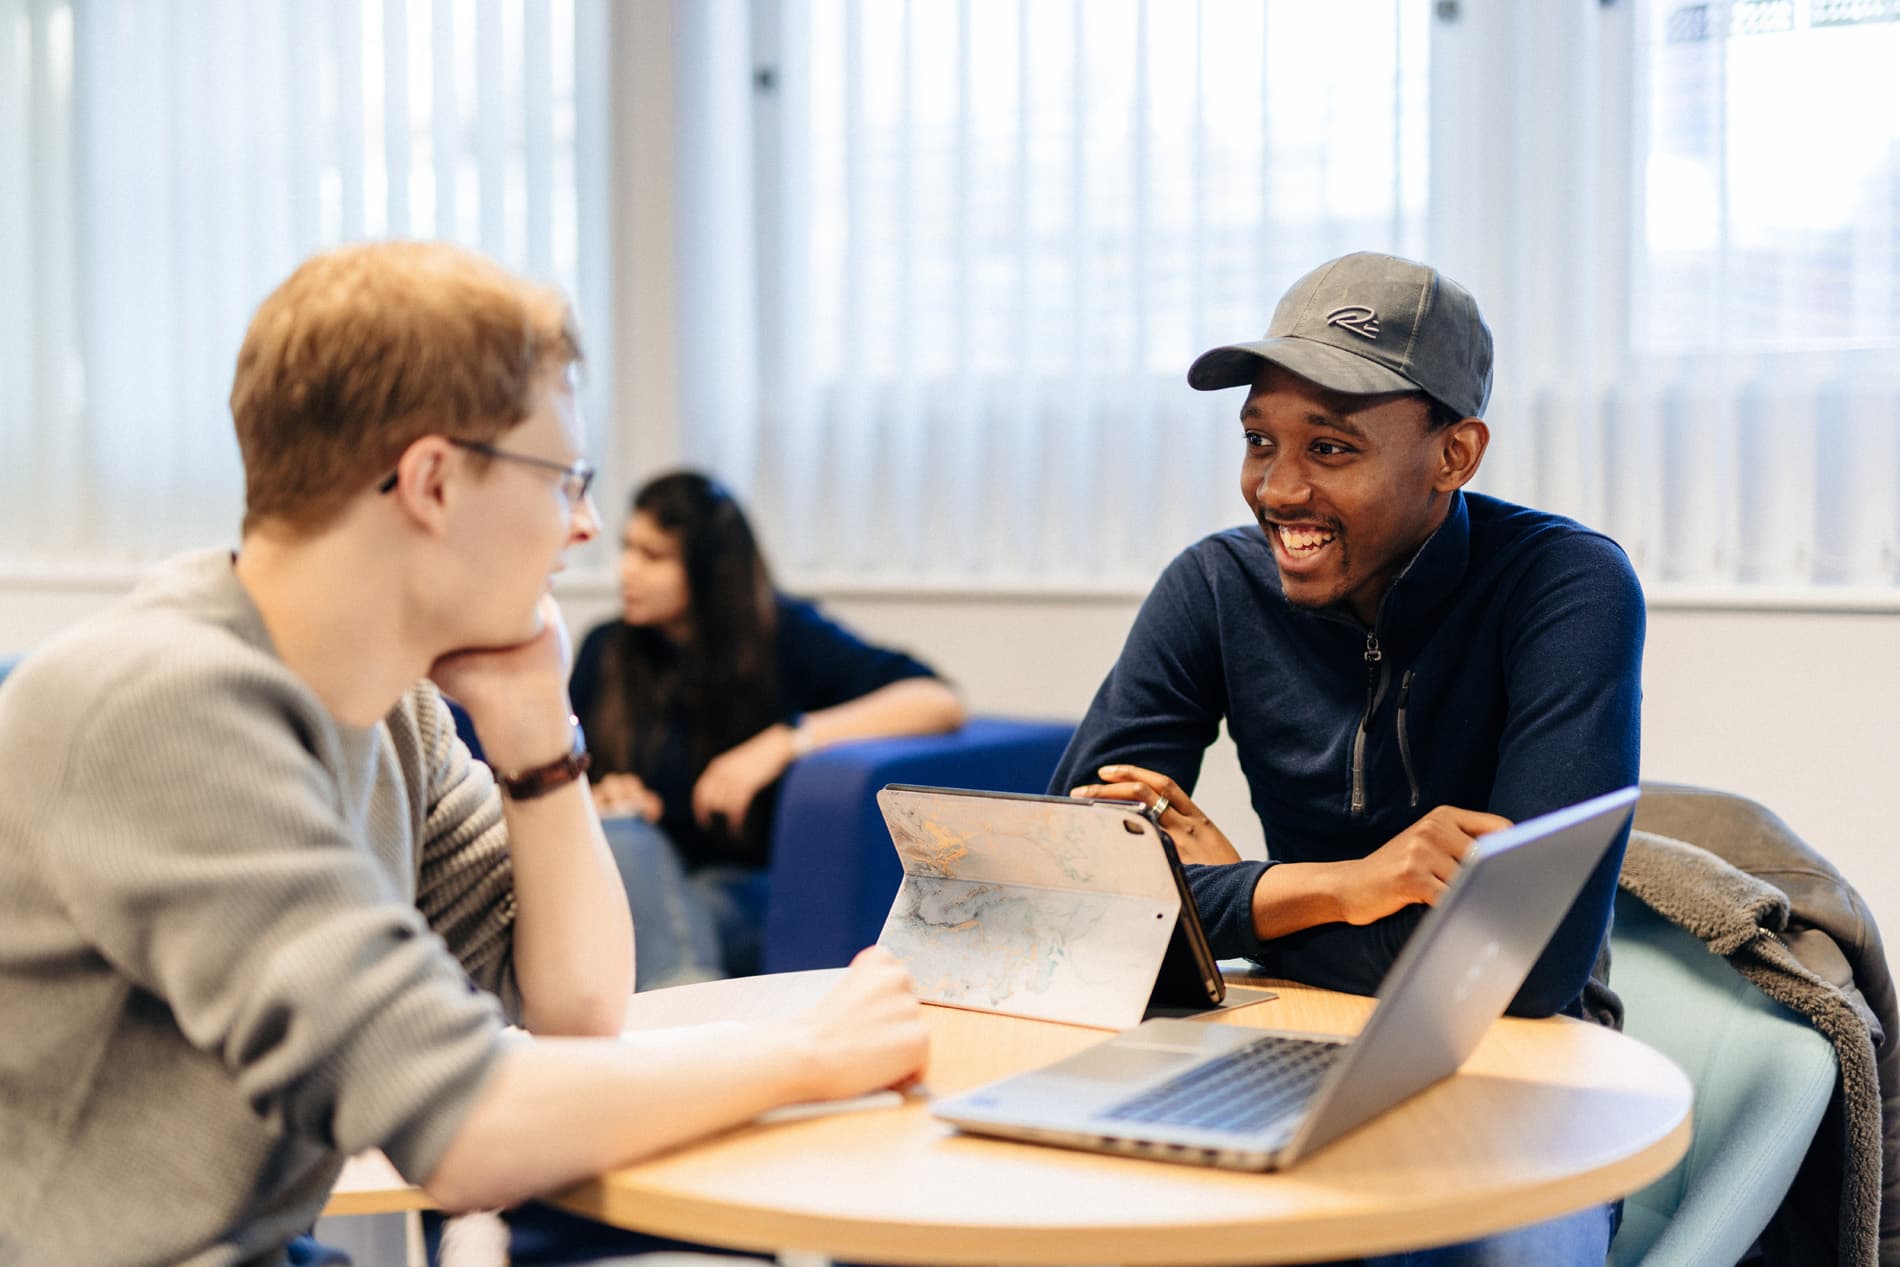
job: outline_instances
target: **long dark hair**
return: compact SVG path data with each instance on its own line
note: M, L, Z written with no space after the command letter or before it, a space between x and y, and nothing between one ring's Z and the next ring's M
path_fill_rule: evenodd
M631 514L647 513L679 543L689 598L687 642L676 647L660 629L623 625L603 653L595 716L583 720L606 769L645 774L675 721L685 724L696 772L715 756L777 721L776 597L768 566L741 507L722 483L698 471L680 470L653 478L632 496Z

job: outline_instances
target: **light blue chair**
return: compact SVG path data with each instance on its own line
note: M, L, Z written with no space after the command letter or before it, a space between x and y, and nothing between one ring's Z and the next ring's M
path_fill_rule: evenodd
M1732 1267L1754 1242L1785 1197L1834 1092L1839 1069L1832 1043L1797 1014L1768 998L1693 935L1668 921L1626 891L1617 892L1612 940L1612 984L1626 1005L1625 1032L1666 1054L1685 1070L1694 1085L1693 1138L1688 1153L1668 1175L1626 1199L1622 1228L1612 1246L1607 1267Z

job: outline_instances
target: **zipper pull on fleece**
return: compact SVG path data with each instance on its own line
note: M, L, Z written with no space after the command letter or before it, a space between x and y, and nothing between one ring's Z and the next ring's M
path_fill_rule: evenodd
M1363 657L1367 667L1366 698L1365 710L1352 749L1350 812L1356 816L1365 812L1364 762L1365 747L1378 692L1382 653L1375 633L1368 632Z
M1406 723L1409 694L1415 671L1409 668L1403 676L1398 697L1397 718L1397 734L1399 750L1410 792L1410 805L1415 808L1420 804L1420 791L1413 765Z

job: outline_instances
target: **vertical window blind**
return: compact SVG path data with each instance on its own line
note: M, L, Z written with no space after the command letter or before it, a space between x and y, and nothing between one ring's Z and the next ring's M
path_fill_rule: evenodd
M1366 247L1432 260L1476 291L1499 337L1492 445L1479 488L1575 515L1622 540L1651 587L1775 595L1894 594L1900 573L1900 128L1900 7L1871 0L1671 0L1533 5L1379 0L675 0L674 252L681 447L747 491L780 563L803 584L1143 588L1171 554L1202 533L1240 520L1238 399L1187 390L1184 367L1205 346L1259 335L1281 290L1320 259ZM612 203L607 0L210 0L190 6L113 0L0 0L0 294L0 456L0 565L119 568L235 530L240 480L223 396L250 309L307 252L344 239L410 234L463 240L576 295L596 359L584 406L609 433L610 226L629 211Z
M757 433L686 422L692 453L755 491L783 561L816 584L1141 585L1198 534L1239 521L1237 400L1191 393L1182 372L1202 347L1259 334L1284 286L1325 257L1367 247L1428 259L1475 289L1499 337L1493 448L1477 488L1575 515L1624 541L1653 590L1891 593L1900 570L1900 406L1895 245L1900 167L1900 9L1848 0L1644 0L1621 6L1100 0L761 0L760 184Z
M1651 536L1654 569L1666 578L1704 584L1893 585L1900 571L1900 185L1900 6L1851 0L1729 0L1728 4L1649 0L1638 33L1641 69L1638 168L1631 176L1643 208L1636 234L1630 353L1660 447L1666 499Z
M774 7L771 88L759 115L775 212L758 230L764 288L757 445L744 450L713 428L688 427L695 454L757 491L780 562L806 577L1030 584L1139 584L1200 531L1238 518L1239 401L1196 396L1183 386L1186 364L1210 342L1258 337L1280 288L1321 258L1364 246L1417 254L1425 248L1427 15L1419 4L1156 3L1149 0L1028 0L994 3L789 0ZM1354 46L1350 76L1314 48Z
M225 401L237 349L254 306L307 254L337 242L393 236L458 240L568 292L605 353L608 197L604 17L601 0L290 0L160 4L121 0L0 0L0 292L26 298L0 308L0 560L13 569L121 569L183 546L233 540L241 510L241 474ZM595 420L606 419L605 375L594 375L588 404Z

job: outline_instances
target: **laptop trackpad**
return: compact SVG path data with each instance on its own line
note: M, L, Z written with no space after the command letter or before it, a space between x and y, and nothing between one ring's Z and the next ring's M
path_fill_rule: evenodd
M1092 1048L1060 1062L1046 1071L1066 1078L1106 1081L1132 1084L1192 1063L1202 1057L1196 1054L1112 1044Z

